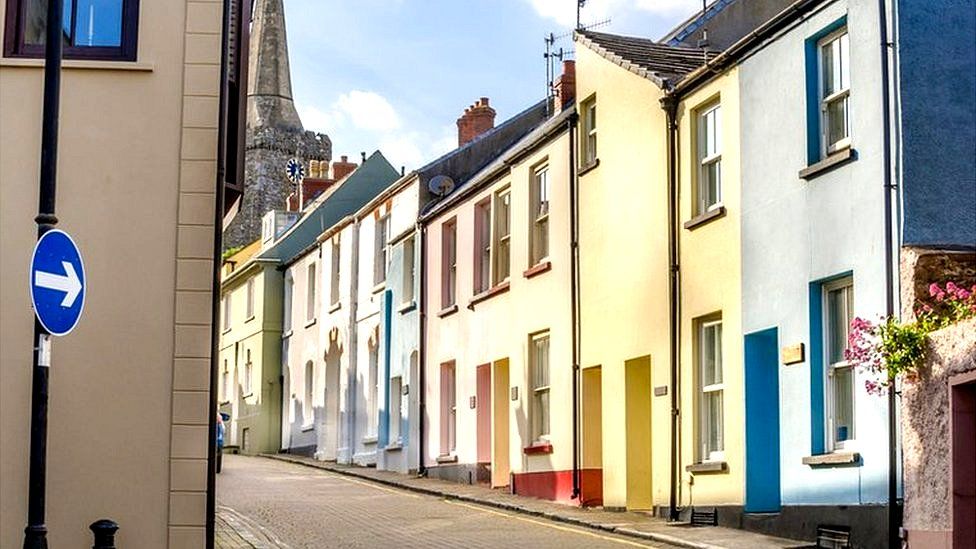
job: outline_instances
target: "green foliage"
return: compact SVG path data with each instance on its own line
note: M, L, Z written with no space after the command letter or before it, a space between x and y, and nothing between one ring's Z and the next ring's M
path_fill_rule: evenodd
M222 254L222 260L226 260L243 249L243 246L235 246L237 247L232 247L226 250Z

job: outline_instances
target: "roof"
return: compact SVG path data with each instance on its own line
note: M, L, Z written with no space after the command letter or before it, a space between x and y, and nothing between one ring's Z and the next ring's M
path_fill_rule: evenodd
M681 45L684 40L695 33L728 5L737 0L714 0L701 11L697 11L687 19L673 29L658 41L660 43L674 46Z
M300 219L272 246L258 255L256 259L279 261L286 265L291 263L315 244L319 235L347 216L351 215L399 178L399 174L380 152L376 151L354 171L342 181L336 184L333 191L317 197L305 211Z
M496 155L489 163L467 180L462 181L451 195L430 207L421 217L422 221L427 221L461 201L472 192L477 191L494 180L499 174L507 170L509 166L527 153L546 141L552 136L566 130L566 121L575 114L576 110L574 106L565 109L543 123L538 125L507 149Z
M660 44L650 39L597 32L590 30L579 30L574 33L575 40L609 60L634 73L651 80L663 87L666 82L676 80L704 64L714 53L703 49Z

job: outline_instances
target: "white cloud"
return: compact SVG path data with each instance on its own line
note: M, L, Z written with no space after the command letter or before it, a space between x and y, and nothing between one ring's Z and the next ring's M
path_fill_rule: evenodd
M400 119L392 104L384 97L374 92L368 91L354 90L340 95L335 104L335 110L348 116L354 126L360 129L379 131L391 131L400 127Z
M333 111L323 111L314 106L304 106L295 104L305 129L323 133L327 133L340 123L340 113Z
M392 164L396 167L405 166L407 171L421 167L447 152L457 147L457 141L456 128L452 126L444 126L440 131L440 136L432 136L424 132L391 133L381 138L379 148Z
M700 0L588 0L581 11L581 19L584 24L597 22L612 17L625 17L627 12L634 11L639 11L661 16L684 15L690 15L700 10L702 5ZM570 27L575 26L576 18L576 4L569 0L529 0L536 12L542 17L552 19L561 26Z

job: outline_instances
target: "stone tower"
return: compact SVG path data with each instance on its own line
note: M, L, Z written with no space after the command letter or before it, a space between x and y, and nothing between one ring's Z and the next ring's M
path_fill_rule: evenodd
M286 177L286 163L294 156L307 166L310 160L331 161L331 141L327 135L305 131L292 99L291 84L283 6L283 0L255 0L249 55L245 171L244 192L238 212L224 232L224 248L228 248L245 245L261 237L261 217L270 210L285 209L288 195L293 191L293 185Z

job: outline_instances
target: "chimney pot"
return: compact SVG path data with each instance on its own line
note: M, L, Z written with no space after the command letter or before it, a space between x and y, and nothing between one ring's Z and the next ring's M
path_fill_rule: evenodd
M494 127L494 121L496 114L495 110L489 106L489 99L486 97L481 97L476 103L465 109L461 117L457 119L458 135L458 147L462 146L490 130Z
M555 104L554 109L556 113L560 112L569 104L575 101L576 86L575 85L575 61L571 60L563 60L563 72L553 85L555 96Z
M348 160L348 156L346 155L341 155L341 161L342 163L346 163Z

